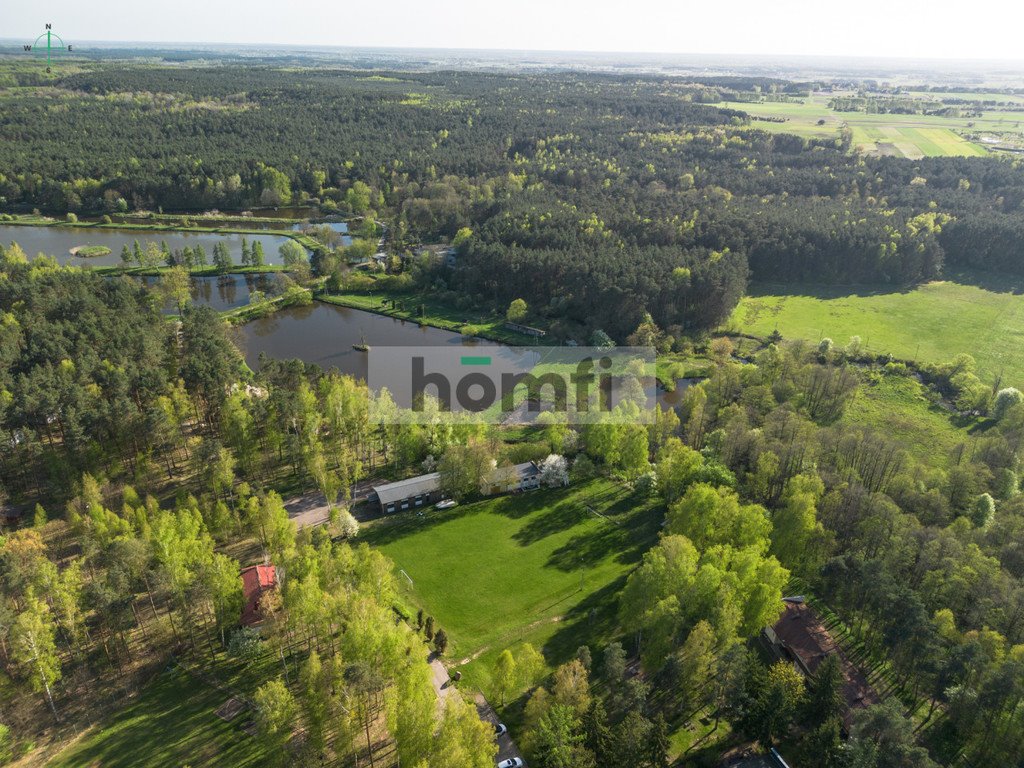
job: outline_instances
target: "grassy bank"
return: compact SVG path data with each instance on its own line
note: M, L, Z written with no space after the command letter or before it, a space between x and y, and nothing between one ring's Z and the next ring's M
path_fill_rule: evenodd
M229 272L221 272L216 266L208 265L200 267L194 267L189 270L189 274L193 276L214 276L234 274L258 274L283 273L288 271L284 265L274 265L252 266L233 265ZM125 267L118 265L106 265L92 268L97 272L103 274L122 274L136 276L158 276L173 268L168 266L146 267L135 266Z
M331 294L323 293L317 295L318 300L328 303L367 311L471 336L475 336L513 345L543 345L550 341L512 331L504 327L505 319L501 314L459 309L429 293L392 292L382 290ZM396 309L392 304L396 301L401 303L402 309ZM423 314L418 311L422 304Z
M205 226L185 226L175 222L162 223L158 221L120 222L103 223L99 222L71 222L58 220L47 217L30 215L32 216L19 216L10 221L0 221L0 225L25 226L44 226L75 229L109 229L129 231L180 232L203 234L236 234L254 236L281 236L290 238L310 249L320 246L317 242L307 235L287 229L280 230L245 227L231 224L213 227Z

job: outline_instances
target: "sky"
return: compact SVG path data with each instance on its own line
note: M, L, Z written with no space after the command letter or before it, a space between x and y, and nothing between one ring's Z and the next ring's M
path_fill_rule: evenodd
M240 3L215 0L104 0L100 4L75 0L0 0L0 38L33 41L48 21L66 42L87 41L205 42L294 45L680 53L823 55L947 59L1024 59L1020 31L1024 9L1019 0L989 0L972 8L961 0L861 0L855 2L828 0L549 0L401 0L349 3L338 0L249 0Z

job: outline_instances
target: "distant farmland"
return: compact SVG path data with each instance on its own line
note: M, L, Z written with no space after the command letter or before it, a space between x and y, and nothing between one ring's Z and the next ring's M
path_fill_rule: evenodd
M1024 112L1002 111L983 111L982 116L957 118L927 115L878 114L859 112L836 112L828 107L832 94L815 94L801 102L723 102L722 106L744 111L754 117L784 118L785 122L753 121L753 127L774 132L791 133L810 138L837 137L844 124L852 129L855 148L865 153L894 155L914 159L937 156L983 156L990 153L983 144L968 140L962 134L982 135L1019 142L1024 141Z

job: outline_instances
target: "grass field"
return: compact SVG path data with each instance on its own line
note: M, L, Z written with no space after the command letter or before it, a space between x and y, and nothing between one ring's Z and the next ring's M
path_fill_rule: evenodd
M990 134L994 137L1007 137L1018 143L1024 139L1024 113L1008 111L985 111L980 118L957 118L927 115L872 114L857 112L835 112L828 107L831 94L814 94L802 102L767 102L761 103L723 102L722 106L744 111L753 116L785 118L785 123L753 121L754 128L783 133L791 133L809 138L837 137L842 126L847 125L852 129L854 145L861 151L879 154L892 154L915 159L927 156L984 156L990 152L980 144L965 139L961 133Z
M725 326L729 329L764 336L776 329L786 338L804 338L815 342L825 336L843 346L856 334L870 350L920 362L945 362L966 351L978 362L978 371L984 381L991 381L1002 371L1004 384L1024 386L1024 296L1009 292L994 292L977 286L947 281L929 283L904 292L895 292L890 288L876 290L805 286L796 294L793 288L754 283Z
M925 387L915 379L907 376L886 376L876 383L861 387L852 402L846 407L841 423L845 425L867 427L879 432L899 435L901 444L911 456L923 464L940 467L948 466L949 458L957 446L973 439L969 429L977 420L957 416L930 402L925 396Z
M596 480L569 488L490 498L442 512L431 509L421 518L411 513L379 522L365 530L365 539L382 550L412 579L412 587L404 580L411 609L421 605L449 635L452 644L447 655L453 662L465 662L466 682L488 693L492 662L503 649L527 641L544 650L550 664L562 662L583 642L599 646L615 632L617 597L626 575L656 538L662 518L657 500L635 498L629 491L606 480Z
M256 740L242 732L239 726L249 718L244 712L228 723L217 717L215 712L228 698L224 693L198 682L179 669L172 669L162 673L134 700L105 723L86 733L83 738L48 763L51 768L131 768L142 765L152 768L165 768L231 766L237 768L265 765L266 761Z

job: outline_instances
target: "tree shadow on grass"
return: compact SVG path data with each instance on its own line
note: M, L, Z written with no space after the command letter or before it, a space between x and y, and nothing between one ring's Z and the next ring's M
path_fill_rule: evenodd
M632 514L621 514L603 521L602 525L585 533L576 536L551 554L547 565L565 571L572 571L581 567L592 566L613 555L616 562L625 565L636 565L643 555L656 541L663 517L662 510L657 504ZM624 499L625 504L614 505L632 511L629 499Z
M513 539L522 546L528 546L549 536L574 527L586 520L589 513L582 505L572 500L566 500L551 506L546 507L544 511L531 520L513 535Z
M574 606L565 614L556 631L544 645L545 656L551 664L558 665L574 657L576 650L582 645L590 645L598 648L611 639L618 626L618 597L625 585L627 576L623 575L601 588L590 594Z
M226 696L191 679L182 671L177 669L164 672L133 702L119 712L90 739L68 754L64 762L58 760L56 765L103 765L108 768L116 768L141 765L171 768L186 763L193 765L259 765L259 751L255 741L216 716L215 710Z
M1024 294L1024 276L1000 272L987 272L964 269L955 269L947 272L945 279L956 283L975 286L994 293L1011 293L1015 295Z
M432 507L422 508L423 516L419 517L414 509L394 514L390 517L382 518L373 525L365 528L361 531L358 540L373 546L380 546L395 542L407 536L427 531L437 526L480 511L480 509L459 506L448 510L437 510Z
M538 514L512 537L523 546L527 546L551 535L575 527L592 515L591 509L596 508L601 509L603 514L615 514L632 509L628 503L629 495L623 496L608 506L608 501L622 492L612 487L601 490L582 494L578 488L544 490L527 494L530 514ZM527 500L510 496L508 501L515 501L517 507ZM500 504L496 511L501 512Z
M781 283L766 281L751 281L746 292L747 296L754 298L780 296L798 296L822 299L834 299L852 296L863 297L913 292L929 281L903 284L887 284L879 283L855 284ZM1024 294L1024 276L1010 273L959 268L950 268L938 280L972 286L995 293Z
M853 296L865 297L901 293L911 293L919 288L920 284L915 283L899 285L879 284L856 284L834 285L811 283L791 283L751 282L745 294L750 298L775 297L805 297L823 300L836 299Z

